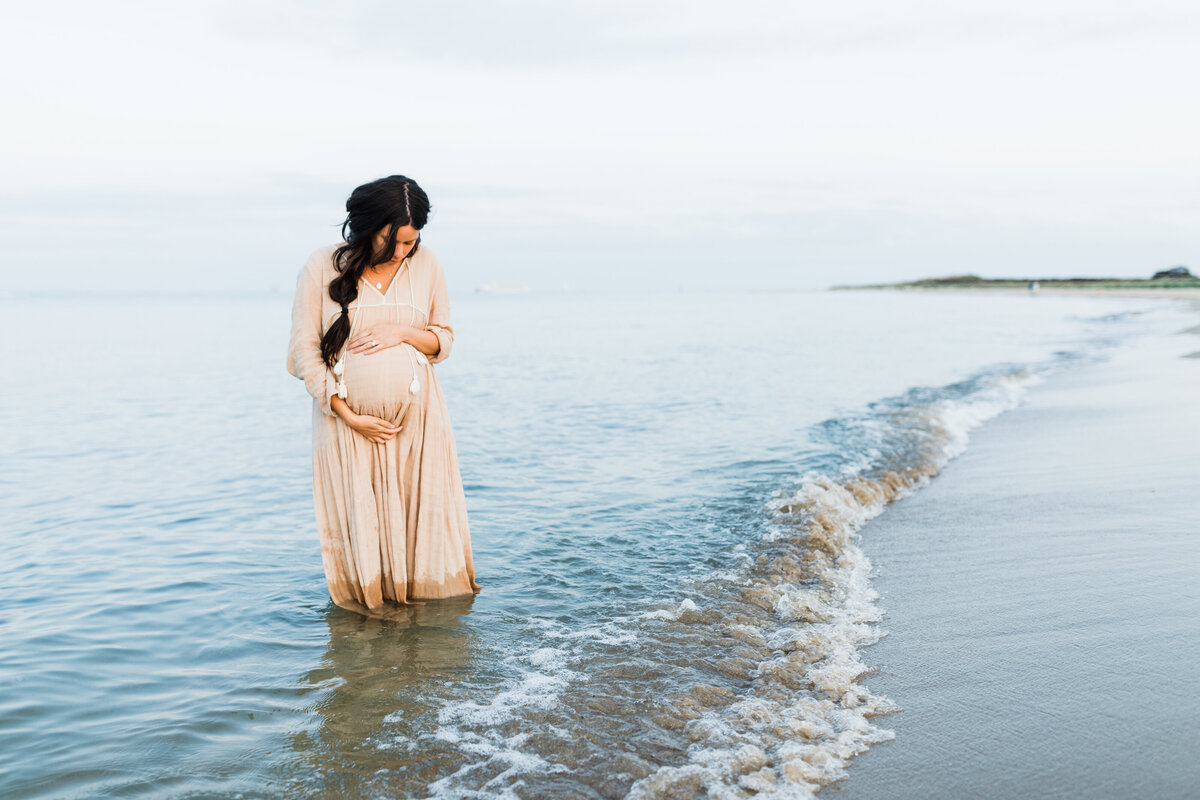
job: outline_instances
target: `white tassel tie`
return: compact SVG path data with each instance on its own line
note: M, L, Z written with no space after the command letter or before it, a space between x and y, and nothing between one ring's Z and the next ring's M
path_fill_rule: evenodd
M344 372L344 355L338 359L332 369L333 374L338 378L337 387L337 396L343 399L347 399L347 390L344 381L342 377Z
M417 394L420 390L420 382L417 376L415 374L409 386L410 393ZM424 366L426 363L426 359L423 353L413 348L414 358L418 364ZM414 372L418 370L418 367L414 367Z

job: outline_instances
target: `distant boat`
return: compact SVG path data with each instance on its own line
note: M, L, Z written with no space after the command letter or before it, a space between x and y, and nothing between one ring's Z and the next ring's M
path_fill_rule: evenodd
M500 284L490 283L476 289L477 293L515 294L529 292L528 286L523 284Z

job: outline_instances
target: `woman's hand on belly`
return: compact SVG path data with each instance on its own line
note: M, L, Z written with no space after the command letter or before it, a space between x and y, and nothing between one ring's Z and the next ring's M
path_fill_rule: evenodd
M412 334L418 330L411 326L395 322L381 322L362 332L348 343L347 350L352 353L368 355L400 344L410 340Z
M363 414L357 414L353 420L346 423L358 433L374 443L384 443L395 437L401 429L402 425L395 425L381 418Z
M331 406L339 417L349 426L358 433L374 443L384 443L392 439L401 430L402 426L377 417L365 414L358 414L352 411L343 399L335 395L331 400Z

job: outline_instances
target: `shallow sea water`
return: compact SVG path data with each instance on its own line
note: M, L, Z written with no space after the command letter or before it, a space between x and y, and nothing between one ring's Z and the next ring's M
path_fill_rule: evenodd
M438 369L456 431L481 595L416 608L406 620L365 619L331 605L325 587L311 504L310 399L283 367L291 297L9 297L2 300L4 337L17 345L6 380L0 496L4 561L0 590L0 796L7 798L335 798L807 796L844 776L855 755L892 735L886 723L894 702L870 691L870 644L885 633L860 528L896 498L918 489L967 446L969 430L1014 406L1049 373L1104 358L1118 342L1175 328L1189 317L1170 302L1051 297L907 295L890 291L780 294L591 294L451 295L456 350Z

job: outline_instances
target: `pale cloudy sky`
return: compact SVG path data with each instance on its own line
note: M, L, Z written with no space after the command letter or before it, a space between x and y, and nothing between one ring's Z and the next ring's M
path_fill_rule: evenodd
M290 2L90 3L50 1L9 10L0 32L0 67L4 68L0 203L4 291L62 287L109 291L292 291L296 272L314 246L335 242L351 188L386 174L408 174L427 188L435 208L424 238L440 255L454 292L492 282L579 288L806 288L967 272L992 276L1139 275L1184 262L1200 273L1200 27L1194 3L1161 1L811 2L615 0L604 2Z

